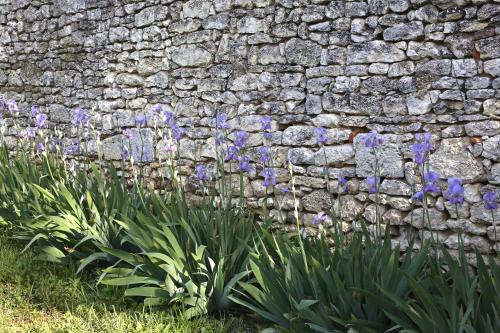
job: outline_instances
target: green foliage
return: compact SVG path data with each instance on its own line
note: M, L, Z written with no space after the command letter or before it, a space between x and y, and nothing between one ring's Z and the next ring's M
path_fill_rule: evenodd
M0 332L105 332L180 333L203 332L209 333L230 332L254 332L257 328L246 324L243 317L228 315L220 317L210 317L188 318L182 315L180 309L153 309L123 297L123 290L117 287L105 286L95 286L96 277L89 271L75 276L75 265L70 262L64 265L36 261L32 249L21 253L21 249L5 237L0 237Z
M347 244L337 243L333 252L324 239L303 239L303 249L282 236L266 235L263 239L261 249L253 254L251 266L255 279L251 283L239 282L244 290L234 301L259 314L266 319L276 323L284 332L343 332L350 327L360 333L393 331L414 332L496 332L500 327L500 321L498 315L500 292L496 283L499 277L498 266L493 265L490 271L479 258L477 273L471 273L464 256L458 261L443 249L444 258L439 260L432 256L428 244L422 245L417 254L404 256L398 248L392 249L390 240L372 240L366 231L353 237ZM412 252L411 244L408 253Z
M229 298L238 281L248 276L248 265L250 248L253 244L256 234L254 217L235 207L223 207L211 201L204 201L198 206L190 205L179 191L167 203L157 195L151 195L150 213L139 213L136 220L127 219L120 223L126 231L126 241L140 248L140 253L132 254L128 252L104 248L102 250L121 259L120 264L106 269L103 283L111 285L129 286L125 295L145 297L146 304L159 304L167 302L179 303L187 308L186 315L191 316L209 313L217 313L228 309L231 305Z
M29 242L27 247L36 244L40 253L39 258L51 261L61 261L70 255L75 258L84 260L83 266L97 258L111 262L115 261L114 257L98 251L98 245L113 248L122 248L122 229L116 222L117 218L133 217L139 205L139 201L130 195L114 169L109 169L107 175L95 165L91 164L91 177L87 176L88 170L80 170L74 178L64 177L53 181L43 187L36 183L26 183L26 193L32 198L29 206L31 214L30 219L26 219L17 225L15 237ZM126 250L135 250L135 248L128 246Z
M492 260L488 269L485 264L479 252L477 254L477 271L471 273L462 248L458 259L452 257L446 250L442 249L444 259L440 261L432 257L428 258L430 270L420 280L407 274L403 277L408 282L411 292L408 297L404 298L397 295L390 289L380 288L379 294L370 293L368 297L375 299L377 303L398 326L402 332L496 332L500 331L500 319L498 311L500 307L500 290L496 282L500 277L500 270L497 264Z
M343 332L350 330L360 333L387 332L500 332L500 289L497 283L500 273L500 268L493 260L485 263L479 252L474 270L469 266L462 245L457 259L441 246L425 242L414 248L412 241L404 252L391 244L390 229L386 228L385 237L373 239L366 229L347 240L335 233L315 239L295 235L273 234L267 228L258 226L252 213L243 207L243 190L240 186L240 206L229 204L231 197L222 198L219 203L213 195L205 195L200 202L195 203L186 198L181 186L174 182L172 191L162 195L145 189L136 181L131 189L112 166L102 167L92 163L76 172L69 172L65 164L49 153L34 164L23 153L10 160L6 147L0 148L0 227L26 243L25 250L39 259L67 263L69 290L58 286L60 276L44 271L43 287L35 292L43 304L55 304L57 312L63 310L83 316L96 317L110 309L101 304L110 300L118 304L136 304L134 298L123 299L121 294L145 300L141 316L151 318L150 326L162 325L172 316L163 313L158 322L148 306L167 305L183 313L177 316L187 325L178 331L199 330L189 318L226 313L239 304L272 322L283 332ZM25 276L13 274L14 280L5 272L22 270L30 280L34 265L32 255L28 266L12 266L13 256L5 251L0 256L0 286L24 281ZM99 288L85 282L92 273L83 269L104 261L106 266L99 278ZM87 289L98 291L100 301L82 309L74 299L87 298ZM121 315L108 319L128 322L120 331L143 331L140 320L132 321ZM112 327L101 322L88 330L105 331ZM14 294L13 304L3 305L4 311L25 296ZM61 308L60 299L69 300L66 308ZM0 315L0 324L9 319ZM85 323L79 323L81 330L86 331ZM77 270L72 259L79 260ZM74 270L83 273L76 278Z

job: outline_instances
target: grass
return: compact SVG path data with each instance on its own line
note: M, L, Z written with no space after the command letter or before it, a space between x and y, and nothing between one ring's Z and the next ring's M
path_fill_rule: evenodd
M75 274L76 268L74 264L64 265L54 264L35 260L33 254L29 251L22 253L22 248L5 237L0 235L0 332L123 332L166 332L170 333L213 332L255 332L259 330L256 325L251 326L248 319L237 315L218 318L204 317L189 319L182 316L180 311L162 308L152 309L143 306L139 300L123 297L123 291L115 287L96 286L97 275L91 273Z

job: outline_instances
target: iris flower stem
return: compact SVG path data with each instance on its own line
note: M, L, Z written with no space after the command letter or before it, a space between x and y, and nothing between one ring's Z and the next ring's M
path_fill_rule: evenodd
M330 216L334 217L333 215L335 215L334 208L334 197L330 187L330 181L328 169L328 163L327 158L326 151L325 147L321 144L321 149L323 150L324 164L324 177L325 179L328 196L330 203ZM335 218L335 231L338 232L337 219Z
M380 207L379 209L380 204L379 189L380 174L378 157L377 152L375 148L372 148L375 160L374 172L375 176L375 182L376 192L375 196L376 202L376 217L375 215L376 223L376 231L375 233L377 238L379 238L381 233L380 216Z
M494 237L495 247L495 251L498 257L499 254L498 247L497 237L496 222L495 218L494 211L493 209L490 209L492 218L493 227Z

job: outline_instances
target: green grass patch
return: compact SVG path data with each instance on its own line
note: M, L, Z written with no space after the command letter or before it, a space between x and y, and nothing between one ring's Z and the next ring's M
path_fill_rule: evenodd
M70 263L63 265L35 260L32 252L21 253L22 249L5 237L0 237L0 332L153 332L185 333L198 332L258 332L258 327L250 323L255 320L237 315L226 315L220 318L204 316L190 319L183 317L181 309L173 309L169 307L153 308L146 307L138 300L123 296L123 289L109 286L96 286L97 274L91 271L76 275L76 265Z

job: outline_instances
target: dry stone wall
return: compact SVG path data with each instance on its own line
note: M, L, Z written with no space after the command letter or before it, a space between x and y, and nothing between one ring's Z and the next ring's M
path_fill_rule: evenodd
M357 1L291 0L141 0L0 0L0 95L18 100L25 112L35 103L48 113L52 127L56 125L70 136L76 134L70 123L72 109L79 107L98 112L102 119L102 149L107 159L119 161L123 128L134 127L135 116L157 104L174 109L178 123L187 129L187 137L181 141L181 153L186 172L193 169L195 163L213 161L213 131L217 112L228 112L233 127L249 130L252 161L258 161L258 146L262 144L259 120L265 115L272 115L272 140L278 183L288 185L290 181L286 160L294 164L295 182L300 198L300 212L308 226L315 213L327 209L329 200L323 173L325 151L333 190L339 174L349 178L348 193L341 198L346 229L357 227L352 221L361 216L373 222L375 205L363 179L372 174L373 156L356 134L376 130L387 138L381 149L381 211L384 223L391 223L394 240L403 240L409 234L412 209L416 228L423 228L421 208L412 206L409 200L414 180L411 147L414 133L431 132L436 149L430 156L430 167L441 175L444 189L446 176L462 177L465 185L465 202L456 218L455 209L440 196L431 198L432 227L439 232L439 239L452 248L457 248L457 232L464 229L466 246L475 245L483 252L492 252L494 235L492 216L482 207L481 194L488 190L500 191L500 3L492 0L379 0ZM257 162L255 168L245 180L248 203L254 207L262 204L265 193ZM143 129L143 147L147 172L153 180L158 174L153 157L163 147L155 146L150 129ZM318 126L328 128L328 143L318 150L314 130ZM292 209L292 199L284 198L284 209ZM500 209L494 212L500 220Z

